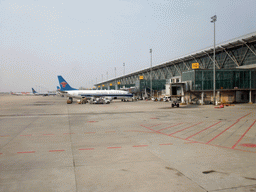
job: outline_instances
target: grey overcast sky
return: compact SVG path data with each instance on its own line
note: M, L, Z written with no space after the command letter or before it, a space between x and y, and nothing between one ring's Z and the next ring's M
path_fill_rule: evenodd
M74 87L92 87L96 82L96 77L99 82L106 79L115 77L114 67L116 67L117 76L123 75L123 63L125 63L125 73L130 73L150 66L150 57L149 48L153 49L153 66L214 45L213 44L213 25L210 21L213 15L217 14L216 31L216 42L219 43L256 31L256 0L250 0L92 0L0 0L0 92L19 91L31 91L31 87L37 88L41 87L41 91L55 90L58 84L57 75L61 75Z

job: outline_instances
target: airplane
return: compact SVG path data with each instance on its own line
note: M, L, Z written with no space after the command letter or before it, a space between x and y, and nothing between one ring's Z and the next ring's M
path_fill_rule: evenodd
M102 99L106 102L104 103L108 103L111 101L115 98L122 98L120 99L128 98L132 98L133 96L134 95L128 92L129 91L115 90L79 90L74 88L70 86L67 82L62 76L58 76L58 78L60 86L60 92L65 93L68 98L67 103L67 104L71 104L73 102L73 98L83 99L86 98L90 98L93 100L98 100L95 98L104 98Z
M32 87L32 91L34 95L38 95L47 96L52 95L56 95L56 93L52 93L48 92L40 93L36 92Z
M30 92L11 92L11 95L24 96L34 95Z

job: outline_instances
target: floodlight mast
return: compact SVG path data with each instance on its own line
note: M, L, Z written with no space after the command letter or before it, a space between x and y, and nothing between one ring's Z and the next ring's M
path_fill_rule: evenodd
M150 53L151 57L150 62L150 97L152 98L153 97L152 92L152 49L150 49Z
M213 59L213 101L215 106L216 104L216 97L215 93L216 91L215 76L215 64L216 66L215 62L216 64L215 59L215 22L217 21L217 17L215 14L214 16L210 18L212 19L211 22L214 23L214 44Z

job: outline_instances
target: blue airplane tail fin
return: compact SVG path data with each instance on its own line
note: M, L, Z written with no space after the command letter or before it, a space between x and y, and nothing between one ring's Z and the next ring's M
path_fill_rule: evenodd
M66 81L62 76L58 76L58 78L60 86L60 90L62 91L77 90L79 89L72 88Z
M34 94L37 93L32 87L32 91Z
M58 85L57 88L58 92L60 89L60 87Z

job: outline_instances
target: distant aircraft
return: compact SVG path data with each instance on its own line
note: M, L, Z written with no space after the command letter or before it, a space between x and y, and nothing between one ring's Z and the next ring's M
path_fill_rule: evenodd
M60 97L64 97L64 94L60 91L60 87L58 85L57 88L57 92L56 90L57 95L62 96Z
M94 98L92 99L98 98L102 98L106 101L110 101L115 98L122 98L120 99L128 98L132 98L133 96L134 95L128 92L129 91L115 90L79 90L71 87L67 82L62 76L58 76L58 78L60 86L60 92L65 93L68 98L69 98L69 102L66 103L72 103L74 98L82 99L83 98Z
M11 95L24 96L34 95L30 92L11 92Z
M36 92L32 87L32 91L34 95L38 95L47 96L52 95L56 95L56 93L45 92L41 93Z

